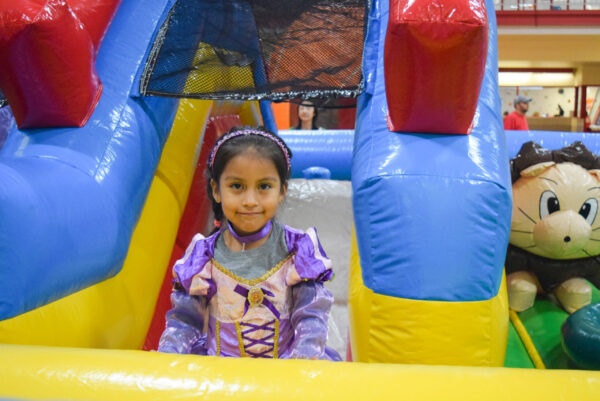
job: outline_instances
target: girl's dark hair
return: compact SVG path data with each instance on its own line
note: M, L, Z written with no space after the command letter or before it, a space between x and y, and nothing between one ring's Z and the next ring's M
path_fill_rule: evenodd
M207 190L208 196L211 202L215 220L220 222L224 221L225 217L220 203L217 203L212 194L211 180L214 180L218 187L220 177L230 160L236 156L245 152L249 149L255 149L259 155L273 162L280 178L282 192L290 176L290 170L288 167L288 161L285 154L276 141L277 139L284 147L291 160L292 152L282 139L278 136L262 126L257 128L243 127L234 127L224 135L248 129L265 132L268 136L252 134L236 136L222 143L218 149L211 167L211 159L208 160L206 173L207 181Z
M304 106L312 106L314 110L314 112L312 120L312 129L315 130L319 129L317 123L318 113L318 109L317 105L313 102L308 100L305 100L298 104L298 110L301 105ZM297 129L301 129L302 122L299 117L298 119L298 123L295 128ZM310 103L312 105L304 104L306 103Z

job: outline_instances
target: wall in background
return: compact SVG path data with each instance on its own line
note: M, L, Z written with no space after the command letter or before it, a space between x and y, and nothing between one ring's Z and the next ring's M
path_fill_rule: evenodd
M558 104L563 108L565 117L573 116L574 112L575 98L575 88L571 87L519 87L519 94L526 96L533 99L529 106L528 116L551 117L559 113ZM514 109L513 101L517 93L517 87L499 87L502 107L502 113L507 111L511 113ZM598 87L587 87L587 102L590 108L598 92Z

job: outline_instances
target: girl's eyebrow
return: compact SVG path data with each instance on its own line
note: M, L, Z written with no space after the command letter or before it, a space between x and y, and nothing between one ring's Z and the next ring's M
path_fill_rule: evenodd
M237 176L229 175L230 176L226 176L222 179L227 180L243 180L242 178Z
M592 187L587 190L588 191L595 190L596 189L600 189L600 187L596 186L594 187Z
M549 178L543 177L537 177L540 179L550 181L556 185L557 185L559 184L555 181Z
M246 180L244 178L233 175L228 175L230 176L224 176L224 178L223 179L227 181L230 180L237 180L242 181ZM277 181L277 177L269 176L261 178L257 181Z

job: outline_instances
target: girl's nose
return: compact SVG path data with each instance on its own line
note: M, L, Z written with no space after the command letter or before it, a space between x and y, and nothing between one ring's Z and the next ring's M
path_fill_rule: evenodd
M257 195L255 191L253 190L247 190L243 199L243 205L247 207L249 207L256 206L258 201L257 200Z

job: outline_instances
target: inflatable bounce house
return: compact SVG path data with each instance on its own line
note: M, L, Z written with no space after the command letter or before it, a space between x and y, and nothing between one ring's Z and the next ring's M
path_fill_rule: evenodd
M599 293L595 287L565 293L582 295L570 304L555 291L570 279L597 281L596 215L599 139L584 133L503 132L497 78L497 35L493 0L253 0L20 0L0 4L0 87L8 105L0 109L0 399L38 400L311 399L590 400L600 398ZM154 353L169 305L172 267L196 232L206 233L211 220L203 168L215 139L235 125L263 125L276 130L270 101L330 96L358 96L355 131L278 131L293 150L291 183L280 220L303 229L316 224L337 273L330 287L336 298L330 321L329 344L346 356L344 362L208 357ZM571 262L585 252L588 269L550 284L535 270L518 265L506 276L512 248L529 249L533 260ZM560 187L561 168L582 173L583 200ZM563 148L581 141L591 155L576 166ZM568 221L576 230L565 232L547 227L554 221ZM520 279L533 276L551 296L535 299L537 281ZM529 161L521 146L529 142L540 158ZM567 304L579 310L569 316ZM521 195L534 192L534 201Z

